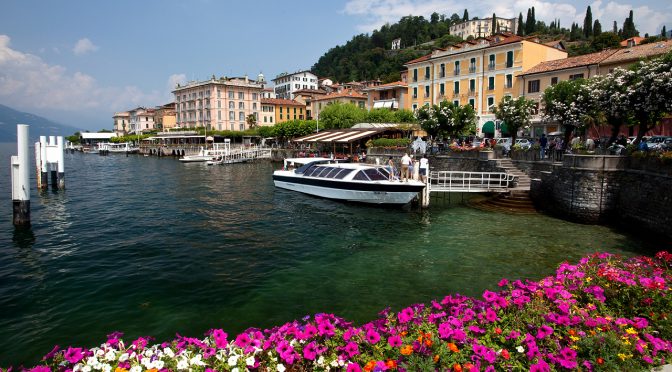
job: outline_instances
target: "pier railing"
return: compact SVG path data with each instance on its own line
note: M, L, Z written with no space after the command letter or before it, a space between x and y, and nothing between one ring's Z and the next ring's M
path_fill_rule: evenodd
M515 180L515 176L506 173L488 172L441 171L433 171L429 173L428 186L429 192L504 192L508 191L509 185Z

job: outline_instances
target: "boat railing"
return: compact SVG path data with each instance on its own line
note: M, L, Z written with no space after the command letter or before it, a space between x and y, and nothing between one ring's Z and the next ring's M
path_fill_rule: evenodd
M506 191L515 179L515 176L506 173L494 172L476 172L454 171L431 171L429 177L428 183L430 191L445 192L499 192Z

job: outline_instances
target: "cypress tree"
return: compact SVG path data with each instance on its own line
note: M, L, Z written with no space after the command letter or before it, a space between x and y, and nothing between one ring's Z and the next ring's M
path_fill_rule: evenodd
M666 26L664 24L663 28L662 26L661 37L666 38L667 38Z
M519 36L523 36L524 35L523 28L524 22L523 24L523 19L522 12L519 13L517 32L515 33Z
M468 21L469 19L468 10L466 9L465 8L462 21Z
M497 32L497 28L496 15L497 14L493 13L492 17L491 34L493 35Z
M588 6L586 12L586 14L584 20L583 30L584 36L585 38L589 38L593 33L592 27L593 23L592 16L591 8L592 7Z
M596 19L594 22L593 27L593 37L595 37L599 36L602 32L601 24L600 24L599 20Z
M537 26L536 24L537 22L536 20L535 9L533 5L532 10L532 32L534 32L537 30Z
M532 10L528 8L527 17L526 16L525 27L525 35L528 35L534 32L534 27L533 22L534 22L532 14Z
M618 34L617 22L615 21L613 21L613 27L612 31L614 34Z

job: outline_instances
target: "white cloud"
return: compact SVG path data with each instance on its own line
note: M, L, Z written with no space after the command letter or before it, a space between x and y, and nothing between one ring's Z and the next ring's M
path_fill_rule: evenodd
M167 83L167 88L170 92L171 91L175 89L177 84L179 84L183 85L187 82L186 75L184 74L174 74L169 76Z
M555 19L560 19L561 26L569 28L572 22L577 22L582 26L586 8L576 9L574 0L558 1L521 0L514 2L507 2L499 0L484 0L476 2L471 2L463 0L349 0L345 5L342 13L360 17L364 20L357 28L363 32L370 32L379 28L386 23L396 23L402 16L412 15L428 17L431 13L436 12L450 17L455 12L461 17L466 8L469 12L470 17L489 17L495 12L497 16L506 17L516 17L521 13L526 17L528 8L534 7L536 19L544 21L548 24ZM615 19L620 29L631 8L634 13L635 24L642 35L647 32L652 35L659 33L664 21L672 18L672 14L669 9L655 9L648 5L634 6L628 3L621 3L610 1L603 5L603 1L598 0L591 3L592 20L599 19L604 30L610 30Z
M38 56L15 50L10 47L10 36L0 34L0 101L7 105L24 109L44 109L74 112L85 112L97 111L106 117L115 111L125 110L138 105L147 106L163 104L165 99L165 93L156 91L145 92L135 86L117 87L102 87L93 76L80 72L70 72L62 66L48 64Z
M79 40L78 40L73 49L74 54L77 55L83 55L90 52L94 52L98 50L100 48L99 47L95 45L87 38L83 38Z

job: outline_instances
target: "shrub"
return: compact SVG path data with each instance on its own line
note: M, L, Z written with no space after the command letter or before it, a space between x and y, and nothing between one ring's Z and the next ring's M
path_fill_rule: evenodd
M386 138L380 138L367 141L366 146L368 148L373 147L394 148L398 148L400 147L404 148L410 146L412 141L407 138L392 138L394 139Z

